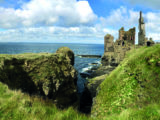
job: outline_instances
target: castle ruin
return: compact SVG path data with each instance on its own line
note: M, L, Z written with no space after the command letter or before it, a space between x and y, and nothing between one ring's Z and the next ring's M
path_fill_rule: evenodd
M120 62L121 61L123 60L125 55L127 51L131 49L133 46L134 48L135 42L135 27L130 29L127 31L125 31L123 27L119 30L119 39L117 39L114 43L114 37L112 35L108 34L104 37L104 54L102 58L102 64L105 65L117 66Z
M123 27L119 30L119 37L114 43L114 37L112 35L108 34L104 37L104 54L102 58L102 65L106 66L110 65L111 66L116 66L124 59L126 52L135 47L135 27L130 29L127 31L125 31ZM138 44L139 46L143 46L145 45L150 46L154 44L154 42L151 37L150 39L146 38L145 28L145 24L144 19L142 16L142 12L140 11L139 25L138 40Z

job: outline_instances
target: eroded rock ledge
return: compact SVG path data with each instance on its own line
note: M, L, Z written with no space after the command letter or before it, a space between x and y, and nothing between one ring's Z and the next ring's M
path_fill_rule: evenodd
M63 47L58 49L56 53L53 54L49 53L30 53L13 55L9 55L1 54L0 57L0 81L8 85L10 89L20 89L24 92L26 92L30 94L34 94L43 96L48 97L52 99L56 102L56 104L62 107L67 106L73 103L77 100L76 89L77 73L73 66L74 64L74 54L70 49L66 47Z

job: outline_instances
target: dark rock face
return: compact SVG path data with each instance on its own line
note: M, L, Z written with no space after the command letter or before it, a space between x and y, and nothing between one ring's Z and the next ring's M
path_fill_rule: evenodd
M85 89L80 98L80 104L79 111L83 113L88 114L91 112L92 100L91 92L89 91L87 87L85 87Z
M24 92L26 92L30 94L35 94L47 97L53 99L58 106L63 107L67 106L73 103L77 100L76 87L77 77L77 73L73 66L74 62L74 53L68 48L65 47L58 49L56 53L54 54L41 53L33 54L34 53L29 54L9 55L0 55L0 81L6 84L12 89L20 89Z

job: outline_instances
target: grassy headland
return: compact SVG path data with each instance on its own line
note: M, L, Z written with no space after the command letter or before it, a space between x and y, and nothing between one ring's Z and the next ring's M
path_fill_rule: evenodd
M92 115L98 117L98 119L102 119L115 120L115 119L122 120L148 120L146 119L152 120L156 120L160 119L160 45L156 45L152 47L142 47L138 49L135 49L129 52L126 56L126 57L120 65L113 71L111 73L99 87L99 91L92 109Z
M156 45L152 47L142 47L138 49L133 50L129 52L123 62L113 71L107 77L98 88L99 90L98 94L95 99L92 110L92 114L93 118L84 115L77 112L74 108L70 107L67 109L61 110L56 108L56 106L49 100L43 100L42 98L35 96L30 96L24 93L19 90L11 90L5 85L0 82L0 119L3 120L34 120L85 120L94 119L103 120L101 119L108 120L159 120L160 118L160 45Z

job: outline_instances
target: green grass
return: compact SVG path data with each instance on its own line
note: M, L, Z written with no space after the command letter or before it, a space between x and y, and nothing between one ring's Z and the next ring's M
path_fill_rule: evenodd
M132 119L139 120L153 119L157 120L160 119L160 66L157 65L160 61L160 45L156 45L152 47L142 47L138 49L135 49L129 52L124 60L106 79L100 86L100 90L97 97L96 98L96 102L93 107L92 111L92 115L98 117L98 119L109 119L109 120L113 119L132 120Z
M22 58L20 59L24 58L27 59L25 58L29 59L33 59L38 58L41 56L49 56L53 54L51 53L24 53L22 54L0 54L0 58L4 58L8 59L15 58L19 59Z
M48 100L44 100L41 98L36 96L32 96L32 97L19 91L12 91L8 89L8 87L0 82L0 120L86 120L90 119L86 116L77 112L73 107L63 110L57 109L52 102L53 101Z

